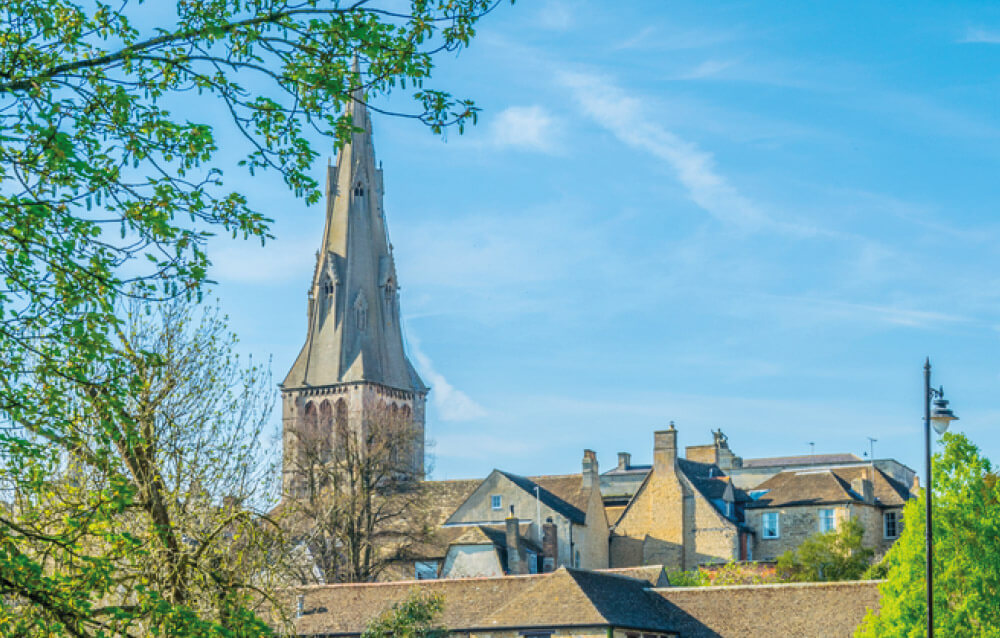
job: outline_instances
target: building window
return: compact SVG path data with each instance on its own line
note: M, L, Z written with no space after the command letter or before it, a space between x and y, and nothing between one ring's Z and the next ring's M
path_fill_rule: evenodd
M492 510L502 510L502 495L491 495L491 506Z
M438 569L439 565L438 561L415 561L415 578L418 580L438 579Z
M884 515L884 537L888 539L897 538L900 530L900 522L899 512L886 512Z
M762 515L762 538L769 539L779 538L780 534L779 512L767 512Z
M574 567L579 568L580 568L581 564L581 558L579 550L575 551Z
M551 638L552 634L549 632L520 632L520 636L527 638Z
M819 512L819 532L828 532L833 530L836 528L835 519L835 513L833 509L821 509Z

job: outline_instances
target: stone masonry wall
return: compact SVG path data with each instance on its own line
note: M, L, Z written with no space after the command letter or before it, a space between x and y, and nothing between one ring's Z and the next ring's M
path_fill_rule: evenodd
M762 561L775 560L786 551L798 548L801 543L819 531L819 509L835 509L835 520L837 525L849 515L848 505L825 505L821 506L802 506L746 510L747 525L758 532L753 550L753 559ZM764 512L779 512L779 539L765 539L762 535L762 516Z
M834 509L836 525L838 529L847 518L856 518L864 528L863 545L876 549L876 557L886 553L896 539L884 539L883 510L875 506L857 503L857 504L806 506L766 509L751 509L746 512L747 524L757 532L753 553L754 560L774 560L787 550L796 548L805 540L819 531L819 509ZM775 511L780 513L779 526L780 537L776 539L763 539L762 534L762 513ZM888 511L901 511L900 507Z
M635 498L615 529L618 537L612 543L612 567L619 567L643 564L662 564L674 569L682 569L684 564L684 489L674 472L660 472L654 471L650 475L644 487Z
M694 522L688 529L689 537L685 545L687 550L686 567L688 569L700 564L731 561L739 558L738 549L738 531L735 524L721 515L713 505L691 487L692 498L685 501L690 513L687 520Z

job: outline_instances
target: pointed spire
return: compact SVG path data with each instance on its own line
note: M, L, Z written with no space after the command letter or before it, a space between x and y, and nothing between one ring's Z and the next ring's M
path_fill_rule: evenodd
M346 382L369 381L397 388L422 392L427 391L405 355L399 317L396 273L382 206L382 170L376 167L371 126L360 87L352 92L354 99L348 106L355 127L359 128L339 152L334 166L328 167L326 222L309 295L307 339L283 385L287 388L335 385ZM359 61L356 54L352 66L355 73L359 72Z

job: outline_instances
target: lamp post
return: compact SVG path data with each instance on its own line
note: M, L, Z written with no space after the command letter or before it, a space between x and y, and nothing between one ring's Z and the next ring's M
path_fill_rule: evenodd
M927 638L933 638L933 576L932 557L933 541L932 518L932 471L930 430L932 425L939 436L947 430L951 421L959 419L948 406L949 402L944 398L943 387L935 389L931 385L931 365L928 357L924 367L925 389L925 420L926 504L926 572Z

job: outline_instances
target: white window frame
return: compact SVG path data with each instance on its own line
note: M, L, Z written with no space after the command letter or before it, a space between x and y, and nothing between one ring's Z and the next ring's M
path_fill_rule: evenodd
M823 533L836 530L837 528L836 511L832 508L824 508L819 510L818 515L818 528L819 532ZM825 521L829 520L829 527L825 527Z
M883 537L886 539L896 539L899 537L901 529L901 512L897 511L888 511L883 513ZM895 534L890 536L888 533L889 518L891 514L892 517Z
M763 512L761 520L761 539L775 539L780 538L780 512ZM767 521L773 516L773 521L774 535L769 535L767 534L769 527Z
M502 495L496 494L491 495L491 507L493 511L498 511L503 509L502 500Z

